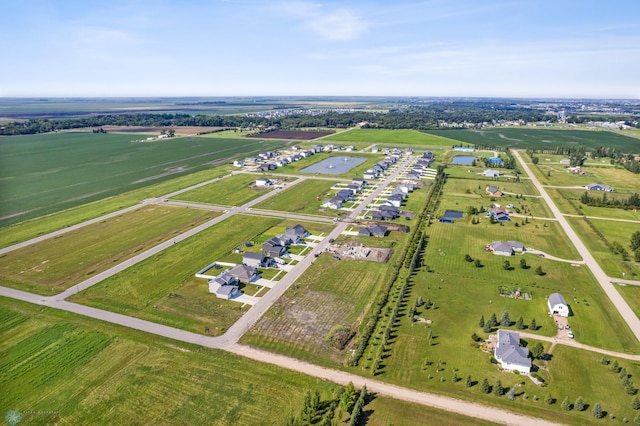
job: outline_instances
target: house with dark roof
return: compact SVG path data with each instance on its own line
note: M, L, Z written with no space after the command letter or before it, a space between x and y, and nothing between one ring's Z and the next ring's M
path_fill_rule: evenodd
M552 315L559 315L563 317L568 317L570 312L569 308L564 298L560 293L554 293L549 296L548 301L549 313Z
M286 255L287 251L285 246L279 243L276 243L270 240L262 244L262 251L267 255L271 257L282 257Z
M354 195L354 191L353 191L349 189L342 189L338 191L337 196L343 198L344 200L348 200L352 198Z
M505 330L498 330L497 337L497 342L494 353L495 359L500 362L503 369L510 371L518 371L525 374L529 373L532 365L528 349L520 346L519 333Z
M489 195L493 197L500 197L504 195L499 189L497 186L493 185L488 185L485 189L485 194Z
M274 262L272 258L268 257L261 253L249 252L245 252L243 255L243 264L251 267L258 268L267 268L273 266Z
M366 182L365 181L363 178L357 178L357 177L352 179L352 184L358 185L360 187L364 186Z
M369 231L371 235L371 236L378 237L382 237L386 236L387 230L388 229L384 226L379 225L376 225L369 227Z
M209 292L215 294L219 298L226 299L230 299L240 293L238 287L239 282L235 277L227 272L224 272L214 278L208 280Z
M395 193L387 197L387 202L388 201L395 207L400 207L405 196L397 193Z
M327 200L325 200L322 206L326 208L336 209L340 209L342 204L345 200L343 198L338 196L334 196Z

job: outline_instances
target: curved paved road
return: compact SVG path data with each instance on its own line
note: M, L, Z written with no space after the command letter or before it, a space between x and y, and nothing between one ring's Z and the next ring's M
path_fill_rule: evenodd
M587 248L576 233L571 227L564 216L557 207L543 186L532 172L528 165L524 162L518 150L512 150L513 154L518 160L523 168L531 178L532 183L534 184L544 199L561 226L584 260L586 265L591 271L606 294L618 310L620 314L636 337L640 342L640 321L628 304L617 291L612 283L610 278L606 275Z

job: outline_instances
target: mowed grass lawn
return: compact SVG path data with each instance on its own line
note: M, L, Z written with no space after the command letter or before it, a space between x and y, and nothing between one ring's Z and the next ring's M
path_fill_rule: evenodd
M240 206L268 192L270 188L262 187L249 187L259 176L244 174L238 174L221 180L180 194L174 198L178 200L230 206Z
M634 262L634 255L630 243L631 235L636 231L640 230L640 223L635 223L616 221L593 219L589 219L595 228L602 233L607 241L611 244L618 241L627 251L629 255L629 260L625 262L622 258L621 254L614 254L602 239L597 235L593 231L583 218L573 217L566 217L567 220L594 257L607 275L618 278L637 279L640 274L640 266Z
M307 271L296 282L267 312L249 332L242 337L242 342L271 351L281 353L323 365L337 366L345 359L345 352L333 348L324 340L332 328L339 325L351 328L355 331L375 298L377 292L391 270L393 259L387 264L372 262L345 260L337 260L327 253L321 255Z
M569 318L577 340L583 343L612 350L634 353L640 352L640 345L619 315L615 308L587 269L527 254L508 257L494 255L483 250L484 242L493 239L522 241L526 247L533 247L563 258L572 253L561 253L562 247L568 248L568 241L557 225L536 229L530 224L523 227L510 229L503 227L499 230L490 226L478 225L435 223L425 231L430 236L425 261L432 273L424 273L416 277L416 297L421 294L435 301L442 297L441 308L428 315L440 315L441 311L458 319L460 326L468 327L469 336L476 329L479 318L484 314L486 319L494 311L499 318L505 309L509 309L513 322L522 314L526 322L534 316L541 328L537 331L546 335L555 335L554 325L547 315L546 296L557 291L563 294L575 315ZM533 301L514 300L498 296L498 286L525 289L533 293ZM465 253L481 261L483 267L476 267L473 262L465 261ZM546 272L544 276L537 275L534 270L539 266ZM529 269L520 268L520 259L525 259ZM504 260L509 260L512 270L504 270ZM521 307L517 310L508 308L514 304Z
M622 168L610 167L582 167L586 175L581 175L570 173L561 165L539 164L535 167L539 171L537 175L542 184L554 186L584 186L593 183L599 183L608 185L613 187L616 194L619 193L628 195L639 190L640 186L640 175L634 174ZM601 196L600 191L589 191L590 196Z
M0 139L0 155L3 159L3 166L0 170L3 197L0 201L0 225L6 225L27 219L62 210L186 174L209 168L212 162L250 151L279 147L277 142L262 143L250 140L179 137L152 142L134 142L137 137L132 135L79 133L63 133L4 137Z
M441 198L438 213L442 215L446 209L458 210L466 212L467 208L471 207L488 209L491 204L496 203L504 207L508 204L513 204L523 214L538 217L552 217L550 210L542 198L538 197L530 182L514 182L486 181L470 179L462 179L448 178L445 187L445 191ZM490 185L496 186L505 194L501 197L495 197L485 194L486 187ZM521 194L524 198L516 197ZM515 224L516 217L512 220ZM515 212L515 209L508 209Z
M635 313L640 319L640 286L617 284L616 287L618 291L624 298Z
M228 174L228 166L223 166L179 177L163 182L90 203L4 227L0 229L0 247L4 247L24 241L113 212L138 204L144 199L161 197L170 193Z
M301 411L306 390L318 390L323 404L338 390L338 385L227 353L178 342L52 309L46 309L2 298L0 304L0 381L4 386L0 399L0 405L21 411L23 424L129 424L174 424L251 425L284 424L288 417ZM452 413L376 395L364 408L369 425L387 425L391 422L406 425L422 425L427 418L443 425L474 424L489 424Z
M208 220L215 218L220 213L193 209L163 205L149 205L113 218L66 233L23 248L0 255L0 285L45 295L51 295L62 291L162 242Z
M332 181L322 180L307 179L262 202L255 205L254 207L260 209L272 210L316 215L325 215L334 216L339 210L323 209L322 204L326 199L330 197Z
M348 131L334 134L323 139L325 141L336 141L359 142L361 141L373 143L405 145L445 146L453 146L457 141L448 138L427 133L415 130L368 129L353 129Z
M204 328L209 327L213 335L221 334L249 308L241 309L240 303L219 299L213 294L209 294L207 280L195 278L195 273L212 262L221 259L245 241L251 241L267 230L280 223L282 219L245 215L234 216L135 265L122 272L103 281L71 298L75 302L136 317L195 332L204 333Z

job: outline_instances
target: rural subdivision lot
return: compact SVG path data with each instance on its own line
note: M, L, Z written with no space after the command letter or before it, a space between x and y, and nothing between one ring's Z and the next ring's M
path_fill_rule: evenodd
M52 191L27 168L3 171L20 183L2 211L6 226L0 230L0 307L2 343L1 383L13 383L0 402L52 412L43 422L113 421L131 416L148 421L235 424L283 423L302 408L305 390L318 391L327 406L342 382L369 383L378 392L367 404L368 424L424 424L423 419L448 425L475 422L592 424L631 421L637 416L633 401L640 387L639 264L609 249L616 244L628 245L630 235L640 228L640 214L629 210L581 205L583 186L597 181L617 188L613 197L629 197L640 188L640 177L620 168L584 164L584 175L569 174L553 155L534 163L526 150L544 139L567 143L584 139L586 147L606 140L624 147L624 136L578 131L501 129L479 134L354 129L307 142L284 142L286 134L278 139L179 137L171 154L157 141L132 148L131 135L44 135L60 142L60 152L104 136L112 136L109 152L99 152L114 173L74 187L70 183L86 172L61 163L57 168L43 155L39 168L64 191ZM214 275L243 263L245 253L259 253L266 243L296 225L302 225L308 233L277 266L259 268L260 278L240 284L238 300L217 298L196 272L215 262ZM541 345L542 355L533 360L532 374L517 374L501 366L491 351L498 330L517 332L529 352ZM253 165L234 167L231 162L275 150L284 156L330 143L336 146L266 172ZM336 210L326 203L387 157L395 161ZM365 157L364 163L342 174L305 173L301 170L326 158ZM499 146L496 150L464 152L479 159L471 165L452 165L460 142ZM549 315L548 297L555 292L563 295L572 312L567 319ZM383 221L375 216L403 185L407 192L397 202L398 215ZM486 157L506 159L513 154L517 168L488 167L481 161ZM518 242L524 249L498 256L494 241ZM3 149L17 165L27 153L9 142ZM361 227L385 226L384 238L362 234ZM611 419L597 420L590 411L597 402ZM98 148L88 143L86 152L77 151L78 158L98 155ZM347 421L348 412L325 412L337 421ZM499 141L515 143L516 153L501 149ZM434 155L425 169L419 164L429 150ZM33 149L44 142L35 137L26 141ZM321 381L300 373L316 369ZM126 397L150 389L134 403ZM584 246L593 257L593 262L581 255ZM36 395L28 391L30 384L43 390ZM578 398L584 400L585 411L575 407ZM255 184L258 179L273 181L268 186ZM119 405L114 415L104 407Z

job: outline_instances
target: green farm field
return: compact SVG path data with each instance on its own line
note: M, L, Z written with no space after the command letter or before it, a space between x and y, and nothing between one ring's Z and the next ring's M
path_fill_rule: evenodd
M616 287L617 291L622 295L636 315L640 318L640 286L617 284Z
M265 150L279 146L279 142L239 141L235 139L219 139L192 137L179 137L152 142L133 142L136 136L116 134L67 133L0 137L0 156L2 163L0 170L0 188L3 194L0 204L0 225L4 226L28 219L69 208L152 184L178 176L210 168L212 163L251 151Z
M332 182L324 180L318 180L308 179L254 206L255 208L262 209L316 215L325 215L332 216L336 215L338 211L328 209L324 211L322 204L326 198L329 198L330 190L332 186Z
M107 279L86 290L71 297L72 301L198 333L204 333L204 328L209 327L212 335L220 335L243 314L248 308L241 309L240 303L219 299L214 295L209 293L206 280L196 278L195 273L214 261L219 260L246 241L251 241L266 231L279 224L282 220L277 218L243 215L236 215L139 263L118 274Z
M588 219L591 224L604 236L602 237L598 236L583 218L571 217L567 217L568 222L576 232L607 275L618 278L637 279L640 274L640 266L633 261L633 252L630 245L630 238L633 233L640 229L640 222L634 223L618 221L594 219ZM614 254L607 245L618 241L627 251L630 259L629 261L623 261L621 254Z
M0 354L0 382L7 385L0 397L0 407L21 410L23 424L155 424L268 425L285 423L286 419L301 410L306 390L319 390L322 404L331 398L340 386L334 384L220 351L206 349L165 339L52 309L43 310L39 307L7 299L0 299ZM422 425L425 419L435 420L442 425L474 424L485 425L490 424L432 408L376 395L364 408L368 425L381 426L391 423L401 425Z
M45 295L51 295L62 291L164 241L208 220L214 218L221 213L162 205L148 205L116 217L63 234L0 256L0 285Z
M414 130L399 130L377 129L354 129L343 132L322 139L326 141L330 140L352 142L367 142L381 144L396 145L412 145L429 147L430 146L452 146L456 141L440 136Z
M174 198L178 200L229 206L240 206L268 192L268 188L249 187L259 176L247 174L237 174L235 175L212 183L178 195Z
M228 169L224 167L216 167L216 168L174 178L170 180L86 204L37 218L0 228L0 247L4 247L24 241L119 210L140 203L141 200L160 197L178 190L212 179L217 178L228 173Z
M524 318L536 317L540 328L538 332L548 335L555 335L554 323L546 315L546 296L557 291L564 295L575 315L570 320L577 340L583 343L612 350L634 353L640 353L640 345L617 312L615 308L586 268L527 254L508 257L494 255L483 250L484 245L495 239L522 241L526 247L532 247L562 258L577 259L577 255L559 226L552 222L547 228L531 223L516 229L491 225L469 225L459 222L454 224L436 223L426 230L429 238L425 259L431 273L419 275L415 278L417 293L436 301L434 289L441 287L447 291L438 290L437 294L444 298L441 311L447 306L456 308L446 314L461 319L468 318L460 323L475 327L481 315L489 316L494 309L498 316L512 303L521 306L520 311L510 311L513 322L521 313ZM499 297L496 290L499 285L515 288L527 289L533 293L534 301L528 302ZM479 268L465 260L465 254L479 260L483 266ZM545 273L544 277L537 275L535 270L539 265ZM520 259L525 259L529 269L520 268ZM504 260L509 260L512 270L504 270ZM468 309L476 305L479 309Z
M436 136L444 137L471 144L507 147L519 149L553 149L557 146L585 146L587 150L605 146L611 147L622 152L634 152L638 145L638 141L636 139L611 132L604 131L545 129L527 127L525 128L493 128L478 130L430 130L426 133Z

